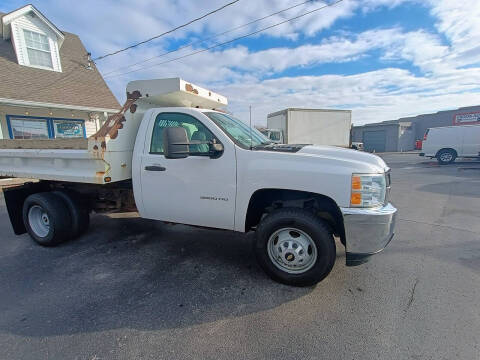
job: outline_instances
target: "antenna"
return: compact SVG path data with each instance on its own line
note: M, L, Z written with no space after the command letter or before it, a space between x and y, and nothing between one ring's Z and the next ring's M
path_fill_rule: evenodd
M253 147L252 144L252 119L251 108L252 108L250 104L249 109L249 116L250 132L250 149L251 151Z

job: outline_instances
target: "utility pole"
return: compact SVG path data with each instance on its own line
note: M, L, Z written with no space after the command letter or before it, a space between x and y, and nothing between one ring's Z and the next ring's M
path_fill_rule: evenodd
M249 109L249 116L250 132L250 150L252 150L252 119L251 108L252 108L250 104Z

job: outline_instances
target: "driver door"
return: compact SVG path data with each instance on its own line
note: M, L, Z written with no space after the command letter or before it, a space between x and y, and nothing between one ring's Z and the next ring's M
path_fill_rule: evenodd
M141 174L142 196L144 211L143 217L171 222L227 229L234 229L235 198L236 192L236 165L235 150L233 146L224 146L224 152L220 157L213 159L208 156L209 144L190 145L190 155L183 159L166 159L163 153L163 130L167 127L173 127L180 126L186 129L189 140L208 141L215 139L220 142L211 130L206 127L201 121L192 115L179 112L164 112L151 119L141 164Z

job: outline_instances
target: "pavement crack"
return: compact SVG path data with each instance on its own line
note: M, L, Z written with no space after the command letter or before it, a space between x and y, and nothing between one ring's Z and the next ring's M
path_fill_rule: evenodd
M408 310L412 304L414 300L415 292L417 285L420 279L416 278L414 283L410 292L410 297L408 302L407 307L405 311L409 311Z

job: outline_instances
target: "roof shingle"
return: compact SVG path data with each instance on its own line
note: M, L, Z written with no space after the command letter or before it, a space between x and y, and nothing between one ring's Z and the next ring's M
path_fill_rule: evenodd
M62 72L50 71L19 65L17 61L16 54L11 41L0 39L0 98L5 98L30 101L109 109L119 109L120 105L110 90L96 67L92 64L93 70L86 70L86 51L78 36L64 31L65 39L60 50ZM0 13L0 17L5 14Z

